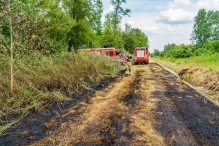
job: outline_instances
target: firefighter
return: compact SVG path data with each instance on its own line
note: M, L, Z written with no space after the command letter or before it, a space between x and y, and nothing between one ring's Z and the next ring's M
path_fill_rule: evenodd
M130 55L128 53L126 56L127 61L126 64L126 69L129 73L130 75L131 73L131 68L132 64L131 61L132 59Z

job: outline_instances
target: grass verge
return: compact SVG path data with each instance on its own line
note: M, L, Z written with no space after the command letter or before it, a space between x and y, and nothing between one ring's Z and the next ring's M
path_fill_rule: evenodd
M75 93L79 93L84 90L88 90L94 85L99 83L102 79L116 77L119 71L123 69L115 60L109 59L105 56L101 56L89 54L63 54L59 56L44 56L35 53L30 56L15 60L15 65L14 88L15 94L12 98L10 95L10 85L9 64L6 62L10 62L8 57L2 55L0 61L0 66L1 70L0 75L0 124L0 134L1 134L17 121L20 118L33 110L38 111L44 111L45 108L55 103L60 103L66 101L72 100L71 95Z
M210 71L214 71L218 73L219 73L219 53L214 53L216 54L209 55L195 56L188 58L177 58L179 59L172 58L158 57L158 58L156 57L155 59L163 60L174 63L178 65L183 65L191 67L195 66L207 69Z

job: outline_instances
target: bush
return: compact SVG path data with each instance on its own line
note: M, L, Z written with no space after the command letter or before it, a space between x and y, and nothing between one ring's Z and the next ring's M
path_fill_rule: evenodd
M219 40L215 40L215 41L210 42L204 45L204 48L210 52L214 53L219 52Z
M183 45L179 45L181 46L176 46L174 49L170 50L170 52L168 54L173 57L176 58L187 58L191 56L192 56L192 48L189 46Z

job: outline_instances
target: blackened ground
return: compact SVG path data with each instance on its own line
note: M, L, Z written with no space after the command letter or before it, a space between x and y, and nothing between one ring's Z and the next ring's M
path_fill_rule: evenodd
M157 122L154 125L164 138L167 145L205 145L214 146L219 145L219 108L210 102L204 97L198 93L193 89L183 83L180 79L169 73L156 64L150 64L150 68L154 75L157 83L157 89L153 94L152 98L158 98L160 101L156 109L157 113L155 117Z
M25 145L33 143L38 140L43 138L47 135L48 131L54 131L59 127L60 127L61 123L68 121L68 116L73 116L77 117L79 115L83 112L78 110L84 105L78 104L82 102L88 103L93 95L94 94L94 90L101 90L105 88L111 83L115 80L111 78L101 81L98 85L92 86L93 90L85 91L84 92L84 93L72 95L73 100L70 102L65 102L60 105L55 104L48 109L42 113L36 112L35 111L30 114L19 122L17 123L11 128L3 135L0 136L0 146L24 145ZM63 115L71 108L75 108L73 109L79 112L75 112L75 115L61 116ZM51 119L55 119L54 122L56 124L51 123Z
M151 63L147 65L138 65L132 67L132 75L124 76L117 80L110 83L108 87L104 82L98 86L99 91L93 91L87 92L81 95L75 95L75 100L60 107L56 106L52 107L47 113L41 114L34 113L27 117L17 124L4 135L0 137L0 145L81 145L162 145L175 145L180 146L193 145L197 146L202 145L215 146L219 145L219 108L212 103L207 99L185 84L178 78L171 74L155 63Z

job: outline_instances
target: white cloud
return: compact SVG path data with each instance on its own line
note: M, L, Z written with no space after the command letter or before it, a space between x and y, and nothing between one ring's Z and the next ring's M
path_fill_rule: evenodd
M174 31L172 27L168 26L165 28L169 31Z
M107 10L107 12L113 11L114 10L114 6L110 5Z
M104 16L108 13L114 10L114 6L110 5L106 8L108 9L104 9L103 13L103 17Z
M191 1L189 0L174 0L174 3L176 3L184 5L190 5L191 3Z
M151 26L153 27L147 26L143 28L145 29L143 30L153 30L151 31L157 30L156 26Z
M215 10L219 10L219 0L199 0L198 2L198 6L201 8L205 8L209 10L213 10L211 9Z
M127 23L132 25L136 22L133 21L128 21Z
M173 24L176 23L187 23L192 21L194 16L194 14L183 10L181 9L173 9L171 8L167 11L162 11L158 17L157 20L158 22L169 23Z

